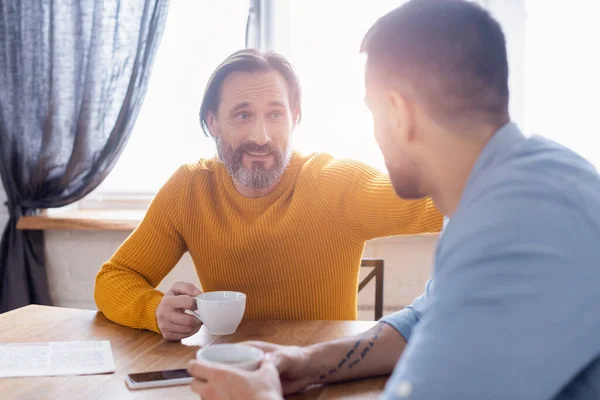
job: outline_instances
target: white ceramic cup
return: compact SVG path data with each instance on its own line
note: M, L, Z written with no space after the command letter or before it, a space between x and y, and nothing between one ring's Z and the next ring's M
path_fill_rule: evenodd
M206 327L211 335L226 335L233 334L236 330L241 321L244 314L246 303L246 296L244 293L228 291L205 292L196 297L197 310L192 312Z
M197 351L196 358L200 361L208 363L216 363L223 364L249 371L257 370L264 358L264 352L258 348L247 345L239 344L215 344L203 348Z

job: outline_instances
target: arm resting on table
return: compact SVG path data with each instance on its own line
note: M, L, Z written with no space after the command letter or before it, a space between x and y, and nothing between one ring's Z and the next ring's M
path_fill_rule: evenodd
M139 226L119 248L109 261L105 263L97 276L94 296L99 309L108 318L117 323L134 328L151 330L160 333L156 320L156 309L163 296L161 292L155 289L162 280L172 269L187 249L180 232L179 218L181 206L180 202L181 194L186 182L185 167L181 167L161 189L156 196Z
M375 327L360 335L348 337L310 346L307 350L309 355L311 370L309 374L313 383L326 383L391 374L406 344L404 339L397 330L385 323L378 323Z

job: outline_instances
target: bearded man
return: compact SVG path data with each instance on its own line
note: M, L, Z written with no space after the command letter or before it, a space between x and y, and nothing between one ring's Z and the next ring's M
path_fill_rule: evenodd
M129 327L154 331L169 340L179 340L198 332L201 322L185 311L196 309L194 297L202 291L192 283L178 282L165 294L155 289L186 251L191 254L203 291L238 291L247 294L246 319L349 320L357 318L357 291L360 262L366 241L379 237L440 231L443 218L430 199L404 200L396 196L388 175L362 163L350 160L337 160L323 153L304 155L291 150L291 134L301 118L301 92L298 79L291 64L281 55L246 49L232 54L214 72L207 85L200 111L201 128L216 141L218 157L182 166L158 192L139 226L103 266L96 279L95 298L98 308L112 321Z

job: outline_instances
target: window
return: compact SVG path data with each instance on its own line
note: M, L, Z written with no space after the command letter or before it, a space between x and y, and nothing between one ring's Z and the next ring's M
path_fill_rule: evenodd
M525 27L526 48L524 89L525 125L526 131L546 136L574 150L594 164L597 168L600 167L600 126L596 120L600 107L600 43L600 27L597 23L597 16L600 11L600 5L597 1L579 0L566 1L526 0L527 17Z
M179 0L171 2L167 24L156 59L145 100L130 140L116 167L96 193L155 193L180 164L215 155L213 140L203 136L198 120L198 112L206 82L214 69L224 58L245 45L246 23L250 0ZM293 147L303 152L324 151L339 157L351 157L385 170L383 160L373 136L371 115L364 103L364 56L359 53L360 43L367 30L381 15L402 4L402 0L355 1L333 0L259 0L268 9L260 30L264 36L261 41L290 59L297 69L303 90L304 119L293 134ZM513 119L529 132L538 132L567 145L599 165L600 153L593 145L598 129L592 120L600 102L593 96L600 91L600 58L595 38L600 37L600 28L592 19L599 6L587 0L560 1L554 0L479 0L501 23L507 36L510 70L511 112Z
M205 85L213 70L229 55L245 46L245 32L249 0L176 0L170 2L169 12L165 29L154 63L146 97L129 141L115 168L95 193L155 193L181 164L194 161L201 157L210 157L215 153L213 140L205 137L200 129L198 113Z
M360 44L366 32L378 18L400 5L403 1L391 0L349 2L345 1L289 0L289 9L275 14L289 18L288 29L285 36L289 37L288 43L274 43L275 49L288 57L296 68L302 85L304 114L302 122L293 134L293 142L296 149L304 152L323 151L338 157L347 157L359 160L385 170L384 162L373 135L372 120L370 112L364 103L364 55L359 54Z

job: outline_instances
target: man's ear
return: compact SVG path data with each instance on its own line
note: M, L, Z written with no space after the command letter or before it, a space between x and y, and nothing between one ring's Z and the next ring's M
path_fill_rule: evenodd
M391 127L392 127L399 141L412 141L414 138L415 130L413 129L414 121L414 114L413 116L411 105L405 96L396 91L390 91L388 97L388 113Z
M211 111L207 113L207 123L209 131L212 137L215 138L219 136L219 131L216 116L214 112Z

